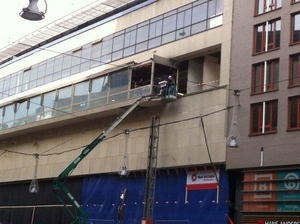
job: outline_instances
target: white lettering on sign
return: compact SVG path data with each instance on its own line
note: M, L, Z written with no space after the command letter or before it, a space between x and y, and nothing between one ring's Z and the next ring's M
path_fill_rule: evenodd
M297 179L299 178L297 174L295 173L289 173L284 177L286 178L283 178L288 180L284 182L284 184L285 188L290 190L299 189L299 182L298 180L294 180L292 179Z
M300 224L300 221L264 221L264 224ZM259 221L260 224L262 221Z
M255 180L260 182L255 183L254 190L256 191L260 191L259 193L255 193L254 196L256 198L272 198L272 196L271 192L261 192L263 191L272 190L272 183L267 181L265 182L261 180L272 180L272 174L255 174Z
M280 224L300 224L300 222L298 221L281 221Z

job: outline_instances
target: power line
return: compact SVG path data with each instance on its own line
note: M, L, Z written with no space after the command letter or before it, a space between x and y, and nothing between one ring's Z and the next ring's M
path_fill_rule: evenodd
M197 119L212 115L229 109L232 107L227 107L225 108L202 115L184 119L160 124L157 126L164 126L179 123ZM87 146L88 145L86 145L71 149L60 152L54 153L50 153L46 154L45 152L47 152L51 150L60 146L68 141L70 141L70 139L53 147L47 150L41 154L38 154L40 156L46 156L59 155L70 152L78 150L83 148ZM26 156L33 156L38 155L35 153L28 153L18 152L10 150L4 150L4 151L0 156L4 154L4 152L6 152L23 155ZM129 132L133 132L143 130L148 129L151 127L149 126L145 126L147 127L143 127L135 129L129 130ZM104 141L115 138L116 137L122 134L124 134L124 131L104 139L103 141Z

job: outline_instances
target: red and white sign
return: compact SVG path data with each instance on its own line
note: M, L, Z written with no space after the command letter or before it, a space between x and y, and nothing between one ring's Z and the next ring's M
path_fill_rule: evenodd
M206 170L204 171L199 171L187 172L187 190L193 190L212 189L216 189L218 188L219 170L215 170L217 171L215 172L212 170ZM217 178L216 176L217 174Z

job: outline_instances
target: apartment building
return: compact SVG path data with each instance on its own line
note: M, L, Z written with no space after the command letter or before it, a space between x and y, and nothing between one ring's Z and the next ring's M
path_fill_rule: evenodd
M228 223L230 208L228 178L225 168L225 163L228 129L227 124L230 68L232 15L233 0L107 0L98 2L31 34L0 50L0 183L0 222L11 223L123 223ZM164 89L164 83L170 78L174 83L171 93Z
M237 102L236 115L231 115L237 127L238 140L238 147L228 147L225 166L232 175L236 187L235 202L236 215L235 222L240 223L296 223L300 222L299 211L299 145L300 141L299 134L299 77L300 41L299 37L300 31L300 0L287 1L275 0L254 0L246 4L242 1L234 1L232 59L231 67L230 88L238 93L231 96L231 103Z

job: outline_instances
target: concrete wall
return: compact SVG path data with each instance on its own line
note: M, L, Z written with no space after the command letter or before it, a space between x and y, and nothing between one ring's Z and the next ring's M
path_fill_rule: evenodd
M250 6L241 1L234 1L234 9L232 43L232 57L231 70L230 89L241 89L240 102L238 109L238 127L240 135L240 146L237 148L228 148L226 160L226 165L228 169L257 167L260 166L260 155L261 147L264 147L264 166L295 165L299 163L299 159L300 153L299 148L300 140L298 131L292 132L287 132L288 112L288 96L299 95L299 87L295 88L288 88L289 68L289 55L299 52L299 45L290 46L290 17L292 13L300 10L300 4L291 5L290 1L282 1L282 8L254 17L254 3L251 2ZM250 104L260 102L278 99L278 128L276 134L262 135L249 137L250 122ZM279 58L279 90L277 91L254 95L251 95L251 84L252 64ZM254 25L276 18L281 18L281 24L280 49L256 55L252 55ZM231 98L231 106L233 103L233 95Z
M167 124L160 127L159 143L158 168L193 166L210 163L200 120L200 115L206 115L203 119L211 156L213 162L224 163L226 143L225 133L226 111L209 114L226 108L224 89L216 90L181 98L174 102L164 105L147 108L138 109L134 111L113 131L107 136L108 140L101 142L79 165L72 175L84 175L88 174L117 172L123 162L125 142L124 129L130 129L127 156L129 169L133 171L146 169L149 141L149 129L143 129L150 126L150 120L153 115L160 116L160 124ZM82 151L78 148L88 144L100 134L118 116L112 116L94 120L83 119L76 124L30 133L2 141L0 148L0 182L17 180L32 179L34 174L34 168L35 160L34 155L30 156L25 154L39 154L38 178L48 178L55 177L67 167ZM116 138L112 136L119 134Z
M150 118L154 115L160 116L161 124L197 117L199 118L162 126L160 128L158 167L162 168L205 165L212 163L224 163L225 159L227 122L226 117L226 110L228 94L227 85L229 81L230 67L231 24L232 0L225 0L223 26L159 47L155 49L132 56L113 63L120 65L131 61L140 62L151 59L154 53L160 56L172 59L175 63L185 60L215 52L214 48L220 48L222 53L220 64L216 69L220 71L220 88L187 95L169 104L135 110L112 132L110 136L121 133L126 129L132 130L150 126ZM116 104L101 108L97 108L82 112L69 123L70 115L61 116L55 120L44 120L41 127L39 122L35 123L28 129L19 127L8 130L7 137L1 138L0 151L0 182L7 182L32 179L34 174L34 165L35 161L34 154L39 154L38 178L52 178L58 175L81 153L81 149L74 150L89 143L101 133L122 110L120 109L114 114L109 114L110 109L120 108L125 104ZM108 23L49 48L58 52L64 52L98 39L157 15L191 2L190 0L179 0L173 1L161 0L156 3L148 6L143 9ZM81 175L112 172L117 172L123 161L124 135L120 134L116 137L105 141L95 148L78 166L74 171L73 175ZM149 137L149 129L130 132L128 146L128 162L130 171L146 169ZM1 75L5 76L22 69L47 58L55 56L55 53L48 51L41 51L1 69ZM77 78L82 79L84 75L94 74L112 67L112 65L106 65L89 70L83 74L78 74ZM203 119L212 162L209 158L199 117L205 115ZM50 85L29 94L35 94L58 86ZM69 78L61 81L60 85L71 83L76 81ZM71 152L59 154L68 150ZM224 111L214 113L220 110Z

